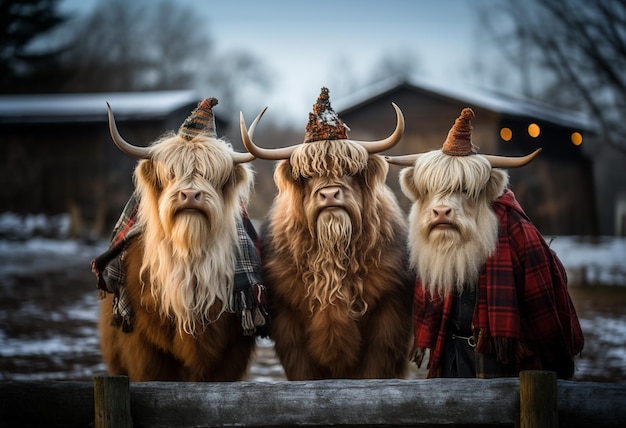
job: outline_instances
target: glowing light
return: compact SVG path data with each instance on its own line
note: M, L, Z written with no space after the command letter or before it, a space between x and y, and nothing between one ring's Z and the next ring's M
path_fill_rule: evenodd
M573 132L571 135L571 141L574 145L579 146L582 144L583 138L581 133L577 132Z
M533 138L535 138L539 136L540 132L540 127L535 123L531 123L528 127L528 134Z
M500 136L502 140L506 141L510 141L512 138L512 132L510 128L505 127L500 130Z

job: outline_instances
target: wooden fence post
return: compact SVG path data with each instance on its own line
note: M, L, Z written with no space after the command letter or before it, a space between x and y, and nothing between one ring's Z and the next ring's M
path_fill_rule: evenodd
M94 428L132 428L132 419L130 409L130 399L129 378L126 376L103 376L94 378L94 401L95 413Z
M531 370L520 372L520 428L558 428L557 388L557 376L556 372Z

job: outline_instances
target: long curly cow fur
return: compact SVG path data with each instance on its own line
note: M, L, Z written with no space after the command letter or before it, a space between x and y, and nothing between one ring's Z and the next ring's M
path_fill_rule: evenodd
M166 380L189 381L229 381L241 379L246 373L254 348L254 337L243 335L240 319L230 310L233 285L233 269L237 246L236 223L242 216L241 200L246 201L252 184L252 172L247 165L233 162L232 149L223 141L202 135L187 141L176 135L169 135L153 144L150 159L142 160L135 170L136 187L141 201L137 221L142 230L140 237L132 241L125 254L126 278L125 288L134 315L132 332L124 332L109 322L114 297L111 293L102 301L100 321L101 349L110 374L128 374L132 381Z
M384 182L389 168L381 156L369 154L367 150L349 140L330 140L299 145L289 159L278 162L274 177L278 193L262 229L262 253L265 284L268 288L272 319L271 336L275 343L275 349L289 380L336 378L384 378L405 377L407 373L407 359L411 341L413 279L409 269L406 241L408 232L406 221L395 197ZM342 200L341 207L326 203L328 198Z

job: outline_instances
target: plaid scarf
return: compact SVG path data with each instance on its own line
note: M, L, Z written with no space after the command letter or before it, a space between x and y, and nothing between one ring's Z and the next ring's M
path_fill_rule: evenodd
M259 238L249 218L245 209L242 204L243 215L241 221L237 222L237 233L240 252L235 262L234 277L234 300L233 311L240 316L243 330L245 335L256 335L266 336L269 317L267 310L266 290L260 280L261 265L259 253ZM104 298L107 293L114 293L113 305L114 323L122 328L124 332L132 332L132 321L133 317L132 308L125 289L125 263L126 250L130 242L142 232L136 223L139 204L138 196L134 192L125 207L113 230L109 248L102 254L92 261L92 272L96 275L100 298Z
M473 322L474 340L477 359L483 354L495 354L499 363L513 367L516 374L523 370L538 369L557 371L560 378L570 378L574 370L574 356L580 353L584 344L583 334L572 302L567 289L567 279L564 267L517 202L512 191L507 189L503 195L491 205L499 221L498 241L495 253L486 262L479 275L478 290L478 301L474 311ZM438 377L440 373L444 344L449 335L448 326L452 308L453 295L431 297L418 280L415 290L414 303L414 348L431 348L428 377ZM477 373L477 377L490 377L490 373Z

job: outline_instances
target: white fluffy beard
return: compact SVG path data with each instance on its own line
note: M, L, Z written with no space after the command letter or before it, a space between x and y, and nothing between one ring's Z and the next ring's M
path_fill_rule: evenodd
M411 261L423 286L433 296L444 296L453 291L462 291L465 286L476 287L480 270L488 257L492 255L496 248L498 231L498 225L496 215L489 209L482 210L476 214L476 220L468 219L463 222L457 222L454 228L431 230L427 221L420 221L420 210L422 210L417 202L411 212L410 221Z
M207 244L216 238L212 238L212 229L208 223L206 217L197 211L196 213L184 213L178 214L172 223L169 231L169 235L173 252L175 256L181 259L200 257L207 249Z
M310 309L324 310L328 306L343 301L352 317L365 313L366 305L362 300L362 279L352 276L354 268L351 264L353 249L353 223L348 213L342 209L326 209L321 211L316 221L316 248L310 254L308 269L303 278L307 287L307 295L315 300ZM348 276L353 277L352 281L344 281Z
M201 331L205 325L217 320L222 313L231 309L232 303L233 275L237 240L236 223L232 222L219 221L219 225L215 224L211 227L206 213L194 212L181 212L171 217L166 229L147 228L142 272L148 270L150 279L152 295L162 315L170 318L175 322L180 333L194 334Z

